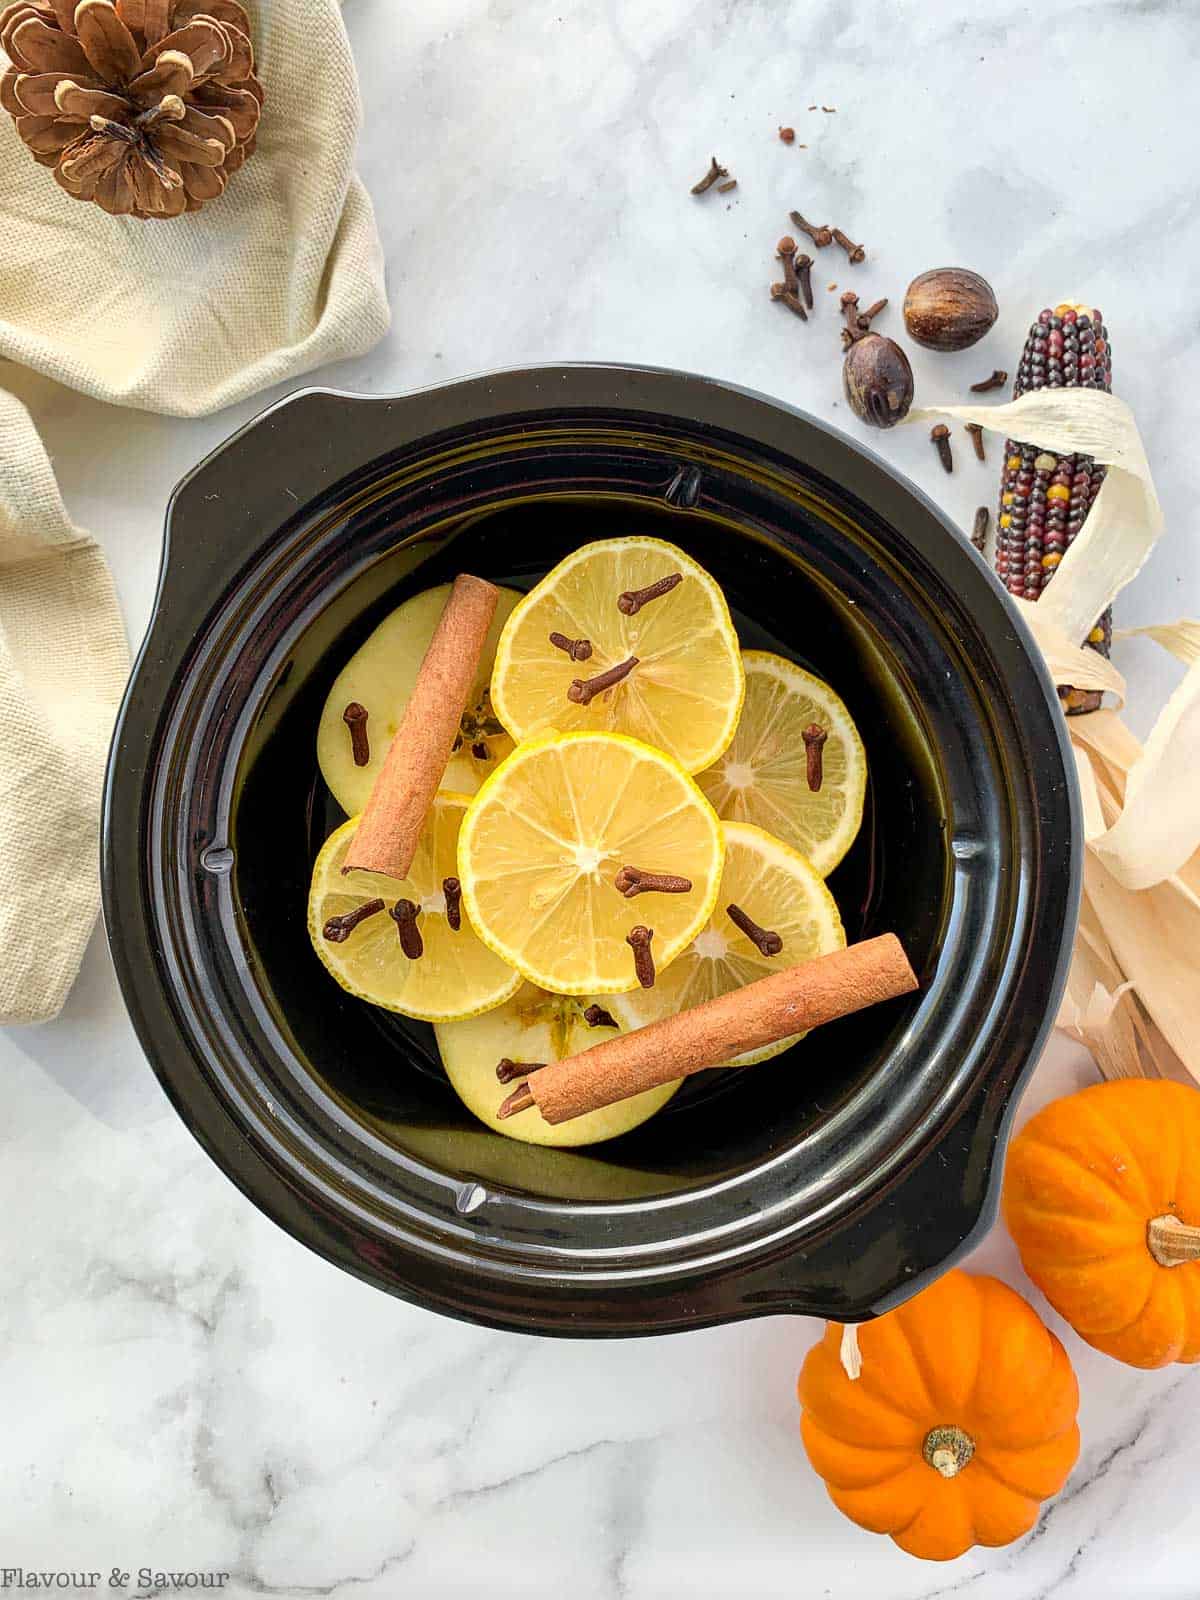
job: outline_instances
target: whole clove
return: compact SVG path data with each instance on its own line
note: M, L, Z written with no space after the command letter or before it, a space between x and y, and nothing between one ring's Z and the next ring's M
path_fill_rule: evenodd
M859 264L866 259L865 246L853 243L841 229L835 227L831 231L833 240L845 250L850 264Z
M551 645L567 654L572 661L584 661L591 658L593 651L591 643L587 638L571 639L560 632L550 632L549 641Z
M461 927L461 901L462 895L460 879L452 876L444 879L442 887L446 905L446 915L448 925L452 931L459 931Z
M824 248L833 242L833 231L826 225L814 225L810 223L796 210L791 210L789 214L790 219L795 227L809 237L817 248Z
M823 750L828 738L828 730L815 723L803 730L802 737L806 753L806 779L809 790L815 793L820 792L823 784Z
M691 191L692 195L700 195L704 193L720 180L729 177L728 169L719 164L714 155L710 162L710 167L702 179L692 186Z
M967 423L964 430L971 436L975 455L980 462L986 462L986 457L982 425L975 423Z
M587 706L599 694L621 682L638 664L638 657L629 657L623 662L587 680L573 679L567 691L567 699L573 703Z
M352 749L352 755L355 766L362 768L370 763L370 747L367 729L368 715L367 709L357 702L350 702L343 711L343 720L350 732Z
M647 603L660 598L669 593L683 581L682 573L675 572L639 590L622 592L617 601L618 610L625 616L635 616Z
M602 1027L617 1028L618 1024L609 1012L594 1002L583 1011L583 1018L589 1027Z
M520 1078L522 1079L534 1072L541 1070L546 1066L546 1062L518 1062L506 1057L500 1059L496 1068L496 1076L500 1084L506 1084Z
M365 902L351 911L328 919L325 923L322 931L324 939L333 943L343 943L348 939L350 934L360 923L383 910L385 906L384 900L376 898Z
M655 966L651 949L653 930L643 925L638 925L631 930L626 940L633 952L636 977L641 987L648 989L654 986L656 978Z
M749 917L747 913L734 903L726 906L726 914L738 929L748 937L763 956L773 957L781 953L783 948L783 939L777 931L764 929Z
M810 311L814 306L812 280L813 259L804 253L797 253L794 259L794 265L804 303Z
M1006 386L1008 379L1008 372L996 368L989 377L970 386L970 393L983 393Z
M858 295L851 291L846 291L841 298L841 307L846 325L842 331L842 344L844 350L848 350L852 344L869 332L873 319L883 311L889 303L886 297L876 301L864 311L858 310Z
M987 506L980 506L975 513L971 536L971 542L975 549L983 556L986 551L986 544L990 519L990 514Z
M949 427L944 424L937 424L931 430L930 437L936 448L939 458L944 469L948 474L953 472L953 460Z
M804 305L797 294L787 289L784 283L775 283L770 286L770 295L772 300L783 305L802 321L809 320Z
M396 923L402 952L410 960L420 959L424 951L423 941L418 924L419 908L415 902L409 899L399 899L390 910L389 914Z
M647 871L630 865L620 867L614 879L614 887L626 898L633 898L643 892L655 892L673 894L689 893L693 887L692 880L680 875Z
M785 289L794 294L798 291L799 281L795 268L795 257L797 249L796 241L790 236L785 235L779 239L776 248L776 256L783 268Z

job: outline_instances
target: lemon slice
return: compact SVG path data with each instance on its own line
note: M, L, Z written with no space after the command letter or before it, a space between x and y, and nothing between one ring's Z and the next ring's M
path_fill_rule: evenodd
M325 843L314 866L308 906L308 928L315 951L339 984L351 994L391 1011L433 1022L471 1017L505 1003L519 987L522 979L477 937L464 913L457 930L451 928L443 882L456 877L456 846L469 795L442 792L437 795L408 877L400 881L365 871L341 872L344 859L358 825L357 817L339 827ZM416 925L423 951L413 960L402 949L399 926L389 912L400 899L417 905ZM385 904L345 931L345 921L382 899ZM333 937L329 936L330 919L345 919Z
M580 732L548 735L520 746L485 783L469 806L459 839L458 872L471 921L491 950L537 985L556 994L616 993L638 983L627 935L639 924L653 929L652 954L658 970L665 970L702 928L716 899L724 850L719 822L693 780L668 756L622 734ZM644 893L626 899L613 881L624 866L686 878L692 887L684 893Z
M706 927L651 989L611 997L607 1008L626 1029L638 1028L732 991L776 971L844 947L846 940L836 903L821 877L801 854L757 827L741 823L725 824L726 857L717 903ZM781 946L775 955L766 955L727 911L731 904L762 930L778 935ZM729 1065L750 1065L781 1053L804 1035L798 1034L735 1058Z
M318 729L317 752L321 772L338 805L350 816L358 815L365 807L387 751L401 721L427 648L453 587L447 583L413 596L383 620L343 668L329 692ZM459 740L439 787L471 795L514 745L491 710L489 686L494 654L504 624L521 597L518 591L500 588L498 604L460 729ZM343 717L348 705L359 705L368 712L365 727L369 758L365 765L356 765L351 733Z
M733 738L744 691L744 675L736 635L723 594L713 578L677 547L650 537L629 537L586 544L554 568L515 608L502 631L492 679L492 702L499 719L519 741L549 730L597 729L627 733L669 753L687 772L697 772L714 762ZM572 682L600 676L635 657L638 664L619 682L583 704L567 698ZM619 607L619 598L676 576L682 580L629 615ZM549 641L552 634L591 645L590 657L579 661Z
M827 876L845 855L860 828L866 787L866 756L861 740L844 703L827 684L776 654L759 651L745 651L746 697L735 737L721 759L697 780L723 820L754 823L803 853L822 877ZM826 731L821 788L814 793L808 785L804 730L815 724Z
M468 1109L488 1127L511 1138L542 1146L576 1146L614 1138L641 1124L667 1102L679 1086L677 1081L558 1125L547 1124L535 1106L520 1116L500 1121L495 1117L498 1107L517 1085L518 1077L501 1084L495 1071L502 1057L516 1063L551 1063L581 1052L621 1031L607 1025L591 1026L584 1016L589 1000L552 995L532 984L524 984L515 997L498 1009L469 1020L438 1025L435 1032L447 1076Z

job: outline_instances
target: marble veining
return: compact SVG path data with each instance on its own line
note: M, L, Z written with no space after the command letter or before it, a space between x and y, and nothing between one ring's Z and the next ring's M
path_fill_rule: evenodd
M1083 1453L1074 1477L1023 1542L935 1568L846 1523L806 1464L797 1434L793 1379L817 1325L784 1317L640 1343L549 1343L457 1325L390 1300L319 1262L260 1216L209 1163L172 1113L140 1056L99 936L65 1015L49 1028L0 1034L5 1113L0 1130L0 1568L129 1572L126 1594L170 1593L170 1572L226 1573L225 1594L385 1600L406 1596L605 1600L846 1600L885 1595L891 1600L1193 1600L1200 1592L1200 1373L1134 1373L1086 1349L1032 1296L1067 1343L1081 1378ZM1002 316L985 343L960 356L914 355L919 397L957 397L995 366L1012 369L1031 314L1067 294L1101 304L1113 334L1116 388L1138 412L1170 533L1120 610L1120 622L1167 620L1200 610L1196 377L1200 340L1192 269L1200 251L1193 112L1200 86L1200 25L1189 0L964 4L673 0L441 0L429 7L345 0L367 108L360 163L379 212L396 321L383 346L315 380L382 394L496 367L565 359L635 360L702 371L770 393L856 433L840 394L835 284L894 302L877 326L895 332L904 286L917 271L951 262L983 271L996 287ZM104 541L135 639L150 615L163 507L174 481L273 395L194 424L107 409L11 367L0 378L29 404L49 444L72 515ZM866 242L868 262L852 269L835 248L816 253L817 316L803 327L767 300L774 243L794 205ZM918 428L868 441L968 529L976 505L995 503L998 452L981 468L962 439L951 478ZM1120 644L1135 726L1144 729L1178 671L1151 643ZM1083 1053L1061 1040L1049 1048L1021 1114L1092 1076ZM1007 1237L996 1229L973 1260L1031 1294ZM739 180L729 196L688 196L714 150Z

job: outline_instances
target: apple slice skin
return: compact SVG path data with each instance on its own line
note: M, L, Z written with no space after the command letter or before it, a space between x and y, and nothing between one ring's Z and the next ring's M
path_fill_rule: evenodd
M550 1062L576 1054L622 1030L588 1024L582 1013L594 1002L590 997L559 997L526 983L508 1003L485 1014L459 1022L436 1025L435 1033L448 1079L467 1107L486 1126L510 1138L537 1145L563 1147L581 1146L615 1138L645 1122L668 1102L680 1085L673 1083L559 1125L547 1124L534 1107L519 1117L498 1121L495 1112L515 1087L515 1081L501 1084L496 1075L497 1064L504 1056L515 1062Z
M452 587L448 584L428 589L406 601L384 619L342 669L328 694L318 728L317 755L322 777L339 805L349 817L362 813L391 740L401 720L427 648ZM467 740L451 758L439 787L471 795L515 746L505 731L484 732L482 723L500 729L490 714L490 680L495 652L504 624L522 597L517 590L503 588L486 642L466 716L475 722L479 738ZM347 707L355 704L367 709L366 734L370 760L364 765L355 764L352 735L343 717ZM484 758L471 753L475 742L487 750Z

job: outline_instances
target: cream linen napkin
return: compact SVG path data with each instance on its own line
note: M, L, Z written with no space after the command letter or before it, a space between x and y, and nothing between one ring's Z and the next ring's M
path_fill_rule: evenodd
M129 668L129 656L112 580L99 546L68 519L47 454L27 412L17 400L0 390L0 954L0 1024L46 1021L59 1011L76 976L98 909L97 867L100 796L109 737Z
M353 61L336 0L252 0L256 53L266 93L257 151L220 198L196 214L165 222L117 218L68 197L23 146L8 115L0 116L0 353L105 401L176 415L205 415L287 378L372 348L390 324L380 247L370 200L352 168L361 110Z

